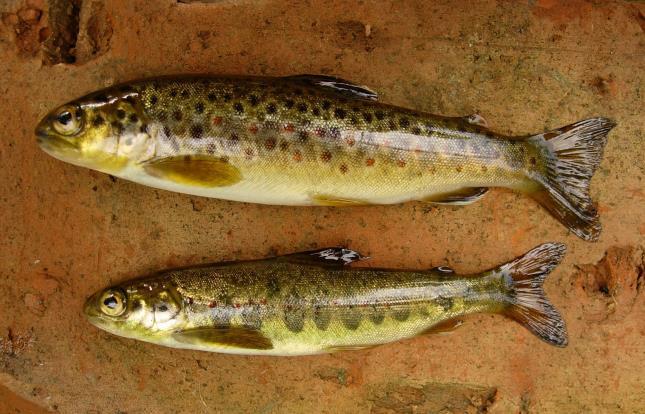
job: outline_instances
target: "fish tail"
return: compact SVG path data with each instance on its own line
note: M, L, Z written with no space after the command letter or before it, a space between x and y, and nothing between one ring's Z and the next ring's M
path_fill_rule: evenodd
M532 171L532 178L541 185L541 189L532 193L533 197L576 235L585 240L594 241L598 239L601 229L596 208L589 195L590 180L601 162L608 132L617 124L608 119L599 117L581 121L544 133L529 137L528 141L537 146L544 155L542 172Z
M609 131L617 124L606 118L591 118L544 133L529 137L528 141L539 148L544 156L542 169L531 171L531 177L540 184L540 189L530 195L581 239L592 241L597 240L600 234L601 227L597 211L589 195L589 183L601 160Z
M501 266L499 270L506 281L507 293L506 306L502 313L518 322L544 341L560 347L565 347L568 342L565 324L560 314L547 298L542 286L546 276L560 263L567 248L563 244L555 243L547 243L539 246L511 262Z

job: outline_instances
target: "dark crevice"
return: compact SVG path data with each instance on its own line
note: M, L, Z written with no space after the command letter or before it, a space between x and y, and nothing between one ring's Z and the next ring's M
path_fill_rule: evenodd
M48 0L49 12L49 26L51 35L44 44L44 52L43 63L47 65L52 65L62 63L72 64L76 62L76 47L79 29L80 13L82 4L82 0Z

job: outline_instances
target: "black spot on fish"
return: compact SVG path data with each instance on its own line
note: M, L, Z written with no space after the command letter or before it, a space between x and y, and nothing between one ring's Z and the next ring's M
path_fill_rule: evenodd
M182 90L181 93L181 97L185 99L188 98L189 94L190 93L186 90Z
M197 114L201 114L203 113L205 108L203 103L201 102L197 102L195 106L195 110Z
M453 305L453 299L449 297L438 296L436 300L437 304L442 307L444 311L446 311L450 310Z
M399 123L400 127L405 128L409 127L410 123L409 119L405 117L401 117L403 118L400 118Z
M276 105L273 103L271 103L267 105L266 110L268 114L274 114L276 111Z
M323 101L321 106L323 110L327 110L330 109L331 105L331 102L327 100L326 100L324 101Z
M315 107L312 109L312 113L314 116L318 116L320 115L320 111L319 108Z
M99 115L98 115L93 119L92 123L94 126L98 126L102 125L105 121L103 117Z
M239 114L245 113L244 112L244 108L242 104L238 102L233 105L234 110Z
M397 309L393 310L393 314L392 315L395 320L400 321L404 321L408 319L410 315L410 309L404 308L402 309Z
M150 104L155 106L158 101L158 97L156 95L152 95L150 98Z
M331 316L330 312L325 310L321 310L319 306L315 306L313 314L313 320L316 326L320 330L326 330L328 327L330 322Z
M122 119L124 119L126 115L126 112L122 109L118 109L116 112L116 114L117 118Z
M307 131L301 130L302 131L298 131L297 135L300 142L305 142L307 141L309 136Z
M266 288L267 290L267 296L269 297L273 297L279 293L280 292L280 288L278 280L274 277L270 277L267 282Z
M353 309L349 309L341 315L341 319L345 327L349 330L356 330L359 326L361 322L361 316L359 311Z
M207 98L209 102L213 102L216 101L217 97L215 93L211 92L209 94L208 92Z
M225 102L229 102L232 98L232 94L230 93L225 93L223 96L224 103Z
M344 109L340 108L336 108L334 111L334 116L339 119L344 119L346 116L346 112Z
M181 121L183 116L182 112L179 110L175 110L173 113L173 118L177 121Z
M178 92L177 91L176 89L171 89L169 93L169 96L174 98L175 97L176 97Z
M385 116L384 112L380 110L377 110L375 113L375 117L379 120L383 120Z
M286 308L284 314L284 322L287 328L292 332L297 333L302 331L304 327L304 316L302 310L298 308L292 309Z
M190 133L191 137L198 139L202 138L203 134L203 128L201 125L197 124L193 124L190 129Z
M372 115L370 113L366 112L363 113L363 120L364 118L365 122L370 123L372 122Z
M412 133L416 135L420 135L421 133L421 129L417 126L416 126L412 128Z
M299 103L297 107L298 111L302 113L306 113L308 109L307 105L304 103Z
M358 120L356 116L352 115L350 118L350 122L352 125L356 125L358 124Z
M123 126L120 122L116 121L112 121L114 122L111 122L111 126L115 134L121 134L123 131Z
M129 118L130 122L135 123L139 122L138 121L138 116L134 113L129 116Z
M369 317L369 318L375 325L379 325L380 324L384 321L385 315L381 310L376 308L377 307L373 307L372 312Z

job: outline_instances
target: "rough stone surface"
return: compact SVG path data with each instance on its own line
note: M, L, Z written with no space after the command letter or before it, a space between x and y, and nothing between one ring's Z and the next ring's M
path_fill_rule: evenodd
M645 412L643 364L645 307L642 292L644 236L644 184L645 4L631 1L541 0L513 1L243 1L193 2L130 0L75 0L67 10L62 1L8 0L0 5L0 382L0 412L127 413L437 412L548 413L576 412L629 413ZM398 206L337 209L272 207L205 199L150 189L57 161L38 149L32 132L36 123L52 107L111 83L155 75L202 72L268 75L315 73L338 75L379 90L382 101L448 115L479 113L500 133L523 134L543 131L598 114L617 120L592 188L605 228L598 243L579 241L528 198L498 189L477 204L462 208L434 207L413 203ZM244 357L175 350L111 336L88 325L81 315L81 304L90 293L111 283L164 267L233 259L248 259L341 243L372 257L371 266L419 268L448 265L460 272L475 272L510 259L545 241L565 241L570 252L546 283L546 290L569 324L570 344L566 349L551 348L508 319L494 315L473 316L453 334L426 336L369 350L299 358Z

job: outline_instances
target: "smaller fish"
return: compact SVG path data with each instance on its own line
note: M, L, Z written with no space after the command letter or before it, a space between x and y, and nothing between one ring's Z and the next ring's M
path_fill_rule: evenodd
M561 347L567 346L566 328L561 316L545 296L542 285L547 275L562 259L566 246L555 243L547 243L504 265L479 274L460 276L445 267L417 271L364 268L352 268L346 265L365 258L357 252L337 247L261 260L225 263L165 271L140 279L125 282L98 292L87 300L83 311L93 325L116 335L171 347L237 354L286 356L315 354L370 347L423 334L451 329L461 324L460 317L468 314L485 312L503 314L518 322L547 343Z

